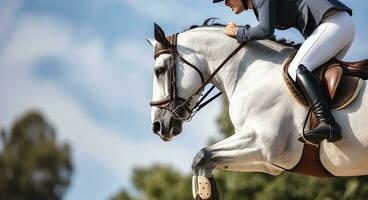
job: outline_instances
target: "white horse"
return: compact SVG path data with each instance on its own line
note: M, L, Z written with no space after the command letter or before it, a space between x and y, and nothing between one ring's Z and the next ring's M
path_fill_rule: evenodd
M230 59L210 82L227 96L229 103L229 113L231 121L235 128L235 133L230 137L210 146L203 148L195 157L192 165L194 174L193 183L193 194L196 199L211 199L211 190L207 187L201 187L201 183L211 185L210 179L215 168L243 172L263 172L268 174L277 175L296 166L301 158L304 144L298 142L297 138L302 131L303 125L308 109L297 103L287 90L282 75L282 65L284 61L295 49L270 40L265 40L248 43L236 54ZM355 176L368 174L368 100L366 82L364 81L362 90L356 100L349 107L332 113L342 128L343 139L335 143L321 142L319 156L322 164L333 176ZM236 40L223 34L223 27L209 26L191 29L179 34L177 40L177 54L198 68L206 80L235 48L239 45ZM157 54L155 62L155 74L153 82L153 101L166 101L171 87L167 80L169 75L170 61L176 65L176 78L177 96L186 100L201 84L201 79L198 72L181 59L172 60L173 56L165 52ZM162 106L153 105L151 113L153 131L166 141L170 139L181 132L182 118L188 118L188 110L192 109L198 100L198 94L187 103L188 108L175 113ZM151 44L157 48L167 45L167 41L157 35L164 35L162 29L155 27L155 40L151 40ZM172 102L171 106L176 107L184 101ZM208 194L201 194L205 190Z

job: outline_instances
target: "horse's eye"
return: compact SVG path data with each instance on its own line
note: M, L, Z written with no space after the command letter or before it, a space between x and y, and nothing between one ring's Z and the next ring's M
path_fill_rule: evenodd
M165 74L165 73L167 69L166 67L159 67L155 68L154 72L156 77L158 77L164 74Z

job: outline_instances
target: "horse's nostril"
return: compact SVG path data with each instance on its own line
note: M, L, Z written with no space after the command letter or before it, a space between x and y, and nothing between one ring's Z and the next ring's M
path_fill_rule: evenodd
M161 130L161 123L157 121L155 122L154 122L152 126L152 130L155 134L159 134Z

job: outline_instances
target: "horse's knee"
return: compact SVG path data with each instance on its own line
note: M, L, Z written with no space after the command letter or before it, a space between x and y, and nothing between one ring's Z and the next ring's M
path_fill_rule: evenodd
M212 169L214 168L214 164L211 161L212 153L210 152L205 148L204 148L200 150L194 158L192 164L192 168L195 172L196 171L199 169Z
M211 153L207 150L204 148L200 150L196 155L193 160L192 165L192 169L195 169L199 167L203 167L207 165L208 165L208 163L211 157Z

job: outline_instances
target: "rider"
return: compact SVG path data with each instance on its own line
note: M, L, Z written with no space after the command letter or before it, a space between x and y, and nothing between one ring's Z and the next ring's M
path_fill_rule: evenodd
M225 34L236 38L239 43L257 40L267 39L273 36L275 29L284 30L293 27L297 29L303 36L305 40L290 65L288 73L291 77L302 89L313 111L319 119L319 124L315 129L304 132L304 138L313 143L318 144L325 139L329 142L335 142L342 138L340 127L334 118L323 95L319 84L311 72L326 62L333 57L341 59L345 56L353 41L355 32L355 27L351 17L352 13L351 9L337 0L232 0L225 0L225 6L229 6L236 15L249 9L253 9L255 15L260 24L255 27L245 26L237 27L235 23L228 23L225 29ZM224 0L213 0L214 4Z

